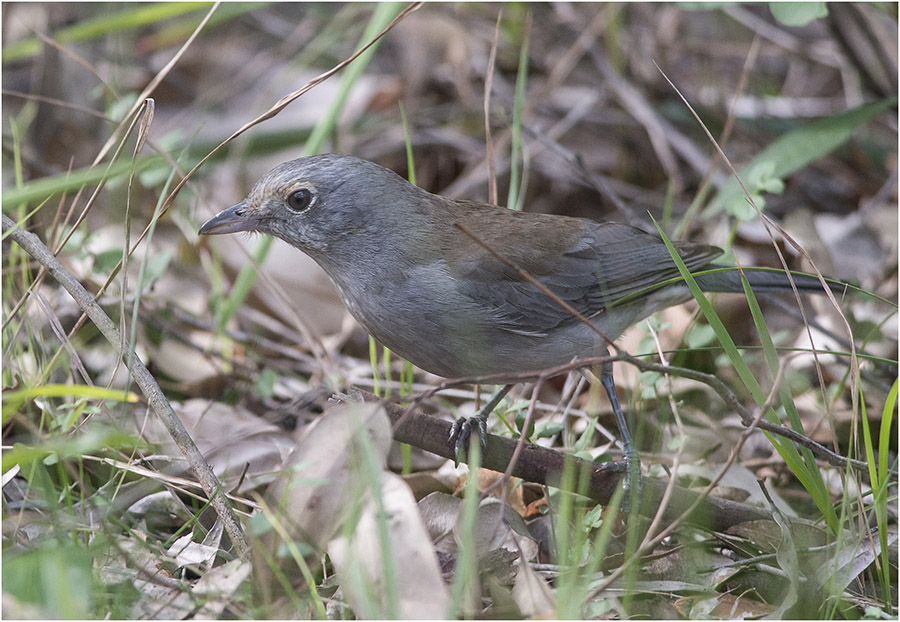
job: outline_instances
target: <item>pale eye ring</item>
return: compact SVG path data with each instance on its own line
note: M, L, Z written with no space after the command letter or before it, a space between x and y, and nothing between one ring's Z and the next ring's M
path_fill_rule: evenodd
M313 194L308 188L301 188L294 191L287 197L287 205L290 210L299 213L309 209L313 202Z

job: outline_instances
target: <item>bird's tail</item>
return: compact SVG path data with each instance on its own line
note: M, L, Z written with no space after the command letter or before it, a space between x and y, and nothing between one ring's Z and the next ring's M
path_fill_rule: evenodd
M791 291L791 286L785 271L772 269L745 269L744 273L754 293L780 292ZM695 276L696 281L702 290L709 292L743 292L740 275L737 267L724 270ZM822 284L815 275L797 272L790 272L798 291L805 293L825 293ZM847 284L833 279L825 279L828 286L835 293L843 292Z

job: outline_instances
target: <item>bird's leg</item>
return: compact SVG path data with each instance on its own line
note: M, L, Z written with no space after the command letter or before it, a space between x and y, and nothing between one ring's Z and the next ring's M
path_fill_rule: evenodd
M626 421L618 399L614 382L612 360L602 363L600 380L607 394L613 410L622 439L623 453L626 465L626 479L624 483L625 497L623 505L626 509L630 508L630 503L632 499L640 501L642 489L640 457L634 448L628 429Z
M486 422L489 415L512 388L512 383L503 386L481 410L473 417L459 417L452 425L448 441L450 446L454 451L454 464L458 465L460 456L465 456L471 436L473 432L477 435L482 446L484 449L484 436L486 432Z

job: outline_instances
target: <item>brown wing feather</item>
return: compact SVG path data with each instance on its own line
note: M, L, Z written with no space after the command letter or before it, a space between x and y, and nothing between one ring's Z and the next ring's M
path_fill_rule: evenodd
M481 240L515 265L525 270L586 317L599 312L614 302L678 275L678 270L662 240L656 236L624 224L526 214L472 204L466 222L480 221L475 228L484 236ZM461 291L486 306L501 327L517 333L542 335L565 322L573 321L572 315L513 269L505 265L460 231L453 243L457 261L453 262ZM689 270L694 271L707 265L723 251L713 246L690 243L677 243L676 248ZM535 233L540 228L543 245L537 246ZM544 235L548 229L557 229L557 235Z

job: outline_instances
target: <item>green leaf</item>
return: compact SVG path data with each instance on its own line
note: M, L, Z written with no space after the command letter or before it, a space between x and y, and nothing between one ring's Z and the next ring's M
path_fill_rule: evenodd
M549 438L562 432L565 427L562 423L551 421L549 421L537 427L535 434L531 437L531 441L542 438Z
M527 416L527 411L521 410L517 412L515 417L516 431L521 433L526 422ZM526 438L531 439L535 431L535 423L533 419L529 423L528 429L526 434Z
M95 273L104 275L111 272L122 258L123 253L121 249L109 249L111 250L102 251L96 254L94 260L92 268Z
M694 327L686 333L684 340L686 345L692 349L708 346L715 340L715 334L711 326L705 324L701 324Z
M28 400L38 398L61 398L65 397L84 398L95 400L109 400L122 401L135 404L139 399L136 393L119 390L108 389L101 387L81 385L49 384L14 391L4 392L3 397L2 421L5 426L20 407Z
M95 455L104 451L123 448L131 451L136 447L147 446L140 439L116 430L99 426L77 437L59 437L34 445L15 443L12 448L3 452L0 466L5 473L16 464L24 470L33 463L43 461L52 456L46 463L51 464L58 461L90 455Z
M748 182L754 186L757 190L774 194L779 194L783 193L785 185L783 180L775 174L775 163L772 161L760 162L748 172Z
M265 369L260 372L255 383L257 394L263 398L268 398L272 397L277 376L271 369Z
M133 171L140 172L154 166L165 165L165 159L159 155L142 156L134 161L118 161L111 165L103 164L97 167L80 169L38 179L15 188L4 188L2 195L2 205L5 213L19 205L36 203L50 199L60 193L77 191L82 185L91 184L127 176Z
M739 174L746 184L753 175L768 187L773 178L783 179L817 159L831 152L849 139L857 128L867 123L879 114L897 105L897 98L893 97L864 105L840 114L818 119L787 133L776 140L740 169ZM744 193L737 181L732 178L724 185L705 212L705 218L709 218L732 206L746 202Z
M791 27L799 27L804 26L816 19L823 18L828 16L828 9L825 2L769 2L769 8L773 15L781 24Z
M787 439L764 432L819 508L832 531L838 533L839 521L831 504L831 500L812 452L808 448L796 446ZM755 295L750 286L745 275L741 273L741 280L754 323L763 349L763 353L773 378L777 376L779 366L778 353ZM801 434L805 434L800 416L786 383L782 382L778 389L778 392L784 412L794 430ZM770 410L766 417L772 424L781 424L779 419Z
M51 618L88 619L96 616L91 609L94 597L92 560L90 555L85 549L70 542L62 541L22 552L14 547L4 551L2 566L4 597L8 594L21 602L33 605L40 614Z
M213 4L206 2L170 2L150 4L146 6L130 7L121 11L102 11L97 18L82 20L71 26L52 33L52 39L61 44L92 40L110 33L118 33L126 29L134 29L147 24L153 24L162 20L185 16L190 13L202 10L207 11ZM4 47L2 53L3 64L38 54L43 43L39 37L35 36L12 45Z
M603 514L604 506L599 504L598 504L586 513L582 521L585 528L590 529L599 528L603 521Z

